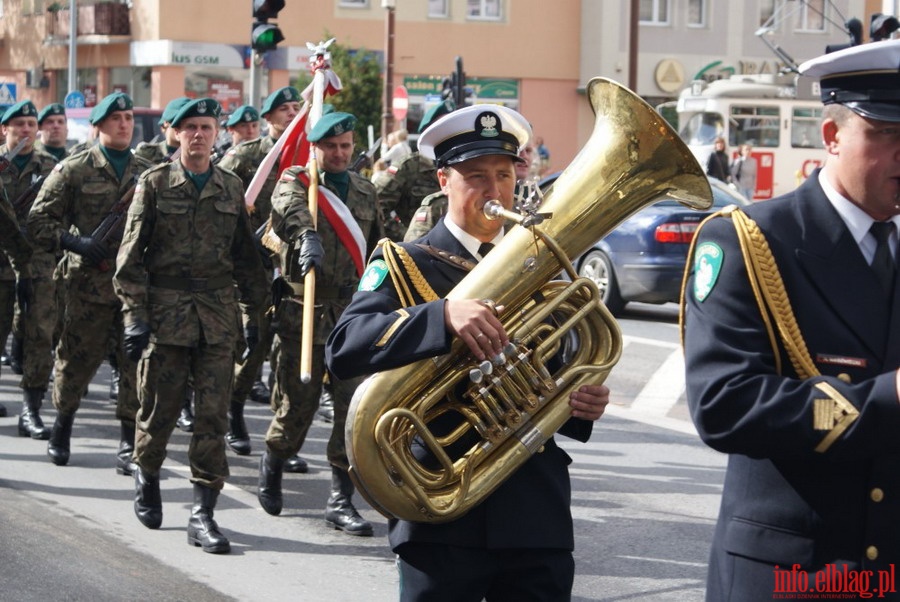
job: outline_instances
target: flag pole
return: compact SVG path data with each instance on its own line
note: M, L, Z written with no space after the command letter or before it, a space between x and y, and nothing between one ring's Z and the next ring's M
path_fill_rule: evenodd
M312 376L312 354L315 313L315 300L316 278L315 268L311 268L304 278L300 366L301 383L310 383ZM313 69L313 84L308 125L310 130L322 115L325 90L325 70L329 67L325 50L331 42L327 42L317 46L317 51L310 59ZM308 190L308 206L312 221L313 227L317 229L318 198L319 175L314 143L311 143L308 164L309 185Z

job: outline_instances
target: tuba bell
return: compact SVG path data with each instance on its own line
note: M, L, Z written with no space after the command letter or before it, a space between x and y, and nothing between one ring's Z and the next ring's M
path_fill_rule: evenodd
M457 339L448 354L372 375L358 389L347 414L346 437L351 477L366 500L383 515L411 521L438 523L457 519L482 501L532 456L570 418L569 392L584 384L601 384L620 357L622 345L620 328L602 303L596 284L578 276L569 258L579 256L628 216L666 196L693 209L710 207L713 195L703 169L674 131L658 113L630 90L606 78L592 78L586 89L596 119L590 139L550 189L539 208L546 221L514 226L497 246L446 297L450 299L489 298L501 309L500 317L511 343L494 361L479 363ZM552 358L562 352L570 353L565 366L556 368ZM418 459L413 447L430 451L428 462ZM563 271L572 281L554 280Z

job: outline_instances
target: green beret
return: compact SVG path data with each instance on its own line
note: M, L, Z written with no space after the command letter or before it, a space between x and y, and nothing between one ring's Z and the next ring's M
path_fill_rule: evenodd
M12 119L16 117L28 116L37 118L37 109L31 100L23 100L9 107L0 119L0 124L7 124Z
M52 103L43 108L38 115L37 119L38 122L39 127L47 117L55 115L65 115L65 108L62 104L56 103Z
M311 129L307 137L308 141L314 143L323 139L343 134L348 131L352 131L356 124L357 120L355 116L351 114L343 112L332 112L322 116Z
M446 99L441 102L430 109L426 112L418 128L418 133L422 133L429 126L441 117L455 110L455 104L451 99Z
M173 118L170 123L173 127L177 127L183 119L191 117L211 117L215 118L217 122L221 111L221 106L215 99L209 98L199 98L188 102L183 106Z
M92 125L97 125L114 112L119 111L133 110L133 102L130 96L121 92L117 92L104 97L91 111L89 119Z
M171 123L178 112L184 105L188 103L192 99L182 96L184 97L179 97L169 102L166 106L158 123L161 128L166 122Z
M232 127L237 125L240 123L246 123L259 121L260 117L256 109L250 105L243 105L239 107L230 115L225 124L226 127Z
M280 89L269 95L264 102L261 110L260 115L264 116L282 104L289 102L301 102L302 99L299 91L295 88L288 86Z
M334 105L333 105L329 103L323 103L322 108L322 113L320 114L325 115L331 113L335 111Z

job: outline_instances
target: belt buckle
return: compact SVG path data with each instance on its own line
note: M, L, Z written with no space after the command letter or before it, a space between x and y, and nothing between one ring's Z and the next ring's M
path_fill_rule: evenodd
M208 278L192 278L189 280L190 284L190 292L204 292L207 288Z

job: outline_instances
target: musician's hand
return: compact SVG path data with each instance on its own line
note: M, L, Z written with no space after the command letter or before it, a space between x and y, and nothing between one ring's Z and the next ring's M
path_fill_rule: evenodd
M33 282L31 278L21 277L16 280L15 287L16 296L20 311L24 314L27 314L34 300L34 293Z
M106 246L102 241L96 240L91 237L74 235L69 232L64 232L61 237L60 246L65 250L71 251L84 257L90 262L95 265L99 265L107 259L108 254L108 250Z
M301 277L305 277L308 272L313 268L320 269L325 255L318 232L308 230L301 235L299 240L300 246L297 261L301 271Z
M570 393L570 397L569 404L572 409L572 416L587 420L596 421L602 416L609 401L610 389L604 385L583 385Z
M450 332L463 340L477 359L483 360L497 356L509 342L508 336L500 321L491 307L480 300L453 300L447 299L444 306L445 325Z
M149 345L150 335L150 329L148 325L141 320L137 320L125 326L124 331L123 346L126 354L129 359L136 362L140 359L144 350Z

